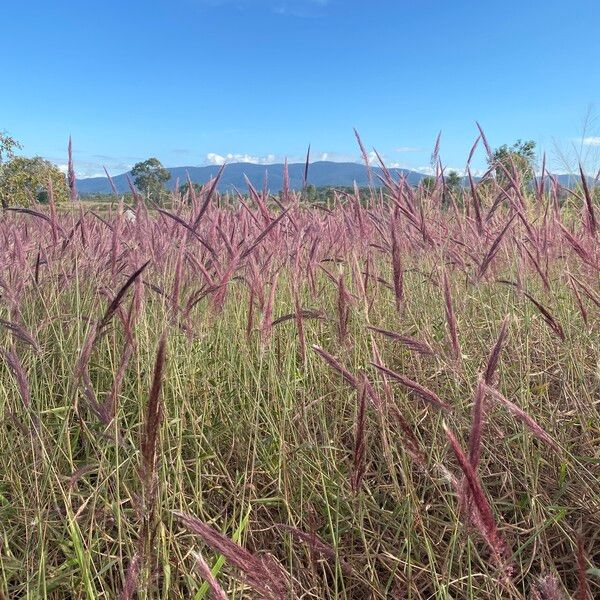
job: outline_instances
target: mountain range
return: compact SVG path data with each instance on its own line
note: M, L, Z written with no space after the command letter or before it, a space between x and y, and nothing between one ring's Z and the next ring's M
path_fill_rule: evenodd
M372 182L373 186L381 186L382 168L371 167L371 182L369 178L369 171L364 164L349 162L318 161L310 164L308 172L308 183L318 187L344 187L356 184L360 187L368 186ZM284 164L276 164L262 165L250 163L230 163L225 167L217 188L222 192L236 190L245 191L247 187L246 177L256 189L261 190L266 185L272 194L278 192L283 188L284 172ZM188 166L168 168L171 177L167 184L167 189L173 189L178 181L181 186L189 180L202 185L217 175L220 165L208 166ZM95 194L111 194L110 181L105 177L81 178L77 182L78 192L83 196ZM305 163L293 163L288 165L289 185L291 189L297 190L302 188L304 180ZM416 171L406 169L390 168L389 170L396 180L402 174L410 185L416 186L426 175ZM127 193L129 189L128 177L130 172L111 177L118 193ZM580 181L577 175L562 174L556 176L561 186L570 188ZM588 183L594 186L594 180L588 177ZM469 184L463 177L463 185Z
M279 192L283 187L284 173L284 164L261 165L250 163L231 163L226 165L219 183L218 189L223 192L237 189L244 192L247 188L246 177L256 189L262 189L266 181L268 189L273 193ZM334 186L352 186L355 182L360 187L369 186L369 174L365 165L359 163L320 161L309 164L308 183L317 187ZM215 165L201 167L189 166L168 168L171 177L167 184L168 189L174 189L177 179L182 186L190 178L192 182L203 184L218 174L220 167ZM111 187L108 178L104 177L83 178L77 181L78 192L83 195L110 193ZM303 185L305 163L288 164L289 185L291 189L301 189ZM409 185L417 185L425 175L415 171L394 168L389 170L396 178L401 174L406 175ZM124 173L111 178L119 194L129 192L128 178L129 173ZM372 167L373 184L377 186L380 182L376 176L383 174L380 168Z

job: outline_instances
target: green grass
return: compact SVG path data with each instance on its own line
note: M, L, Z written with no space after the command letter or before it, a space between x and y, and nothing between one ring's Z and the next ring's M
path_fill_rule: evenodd
M168 301L147 288L134 330L136 348L118 396L117 417L106 430L91 411L73 373L91 318L100 318L108 301L97 293L105 285L110 298L125 279L115 286L72 258L73 273L67 285L58 285L58 260L42 284L26 288L19 303L21 324L36 335L41 353L17 343L30 388L31 408L24 407L8 364L0 363L0 593L5 598L117 598L132 558L139 550L143 512L139 449L157 345L163 329L168 329L168 350L161 397L164 410L158 449L157 528L152 540L156 560L140 579L138 598L205 598L208 588L194 568L191 550L200 550L231 599L255 597L222 558L179 524L171 511L191 513L256 553L272 553L291 576L296 598L343 599L380 598L435 599L527 598L536 578L555 572L571 593L577 587L576 538L584 536L589 567L599 564L600 322L590 303L590 324L586 327L557 266L551 271L553 294L545 292L532 272L527 274L526 289L550 309L566 333L562 344L542 320L536 308L515 289L489 280L473 286L458 269L450 274L462 359L459 366L450 358L442 293L435 281L437 257L415 255L406 266L404 310L397 314L392 293L383 284L372 288L372 307L365 310L349 259L343 268L347 288L358 297L351 303L348 344L339 345L336 332L336 288L323 273L318 274L315 298L301 282L301 306L321 308L328 318L304 320L308 354L302 363L294 320L277 325L264 348L256 327L247 338L248 288L239 280L232 281L223 311L215 314L208 299L195 306L190 318L193 337L176 327ZM440 466L461 477L441 426L444 419L467 447L474 387L506 314L510 315L509 337L500 359L498 389L537 421L563 448L557 455L499 405L489 400L478 472L502 534L509 544L515 576L508 586L476 529L465 525L456 496ZM319 344L356 375L363 369L386 401L382 415L367 407L365 477L356 496L349 487L358 395L309 346ZM101 401L111 389L125 341L121 325L116 317L107 335L96 345L90 361L90 376L96 394ZM392 382L387 397L381 374L372 367L374 342L385 365L433 390L454 409L445 416ZM367 329L368 324L425 339L438 350L436 356L419 356ZM420 468L406 451L390 407L395 405L411 425L426 454L426 468ZM339 562L323 557L275 525L282 523L313 533L336 550ZM279 280L273 317L293 312L290 269L285 268ZM514 280L517 265L508 259L498 276ZM600 593L599 578L591 574L587 580L592 593ZM153 280L169 290L172 271ZM379 258L380 276L390 279L388 262ZM8 333L2 333L4 348L12 343ZM351 565L352 573L343 572L342 561Z

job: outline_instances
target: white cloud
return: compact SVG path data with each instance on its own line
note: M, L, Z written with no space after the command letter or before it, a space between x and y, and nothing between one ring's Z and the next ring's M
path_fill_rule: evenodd
M340 162L356 162L359 160L356 156L334 152L328 151L321 152L311 152L311 162L319 161ZM306 159L304 158L296 162L302 162Z
M583 145L590 146L600 146L600 136L590 136L588 137L584 137L582 140Z
M221 155L216 153L211 152L206 154L205 160L206 164L217 165L222 165L226 163L240 163L265 164L271 164L279 162L274 154L269 154L265 156L254 156L247 154L233 153L229 153L225 155Z
M429 165L427 166L413 167L412 171L413 170L426 175L435 175L435 169Z
M402 146L395 148L395 152L402 153L413 152L417 152L422 150L422 149L418 147L406 146Z
M222 165L226 163L247 163L263 165L274 164L280 164L287 160L285 156L272 153L265 155L252 155L245 153L232 153L222 154L210 152L205 155L204 165ZM337 162L363 162L361 157L354 155L340 153L328 151L311 151L310 158L310 162L324 161ZM304 163L306 159L305 155L287 156L288 163ZM371 162L375 159L375 155L369 156Z
M403 168L409 169L430 176L435 176L437 172L436 168L429 165L427 166L412 167L404 165ZM450 172L454 171L461 177L465 177L468 175L467 170L463 167L456 167L444 166L444 175L447 176ZM484 169L471 169L471 175L474 177L482 177L487 171ZM393 166L392 164L387 166Z
M104 164L112 176L124 173L128 171L133 167L132 163L128 163L109 157L103 157L109 160L96 161L82 160L74 159L74 166L76 178L80 179L96 177L105 177ZM68 170L68 164L62 159L54 157L44 157L57 166L62 173L67 174Z

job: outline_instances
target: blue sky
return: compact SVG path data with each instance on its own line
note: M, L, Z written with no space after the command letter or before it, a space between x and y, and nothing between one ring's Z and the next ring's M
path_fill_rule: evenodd
M24 144L23 154L38 154L64 165L68 135L72 133L78 176L101 174L104 164L113 175L152 155L168 166L207 164L225 159L264 162L302 160L310 142L314 159L359 160L353 129L358 128L368 149L375 147L389 164L425 170L438 132L442 130L441 156L446 166L461 169L477 133L475 121L480 121L493 146L529 137L546 150L556 171L564 171L559 159L561 152L571 159L581 151L589 165L600 151L600 118L582 127L587 114L594 117L600 108L600 36L600 2L596 0L452 0L103 0L30 0L26 2L0 2L0 20L3 24L3 51L0 55L0 130L7 130ZM486 157L479 151L474 164L483 168Z

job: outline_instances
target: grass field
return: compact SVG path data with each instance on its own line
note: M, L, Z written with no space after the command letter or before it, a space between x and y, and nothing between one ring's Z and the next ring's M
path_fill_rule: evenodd
M442 209L442 183L425 193L390 178L366 206L347 194L329 207L307 207L298 192L284 192L281 207L254 190L244 205L220 207L210 185L188 203L149 213L139 202L135 220L125 219L122 209L101 213L34 208L29 213L6 211L0 217L0 598L216 598L414 599L591 598L600 596L600 293L597 209L585 188L560 207L555 185L529 192L479 185Z

